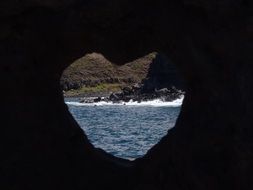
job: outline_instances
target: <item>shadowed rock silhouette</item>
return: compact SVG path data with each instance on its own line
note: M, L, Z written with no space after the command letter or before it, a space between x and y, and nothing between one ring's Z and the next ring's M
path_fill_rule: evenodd
M155 1L143 0L133 2L124 0L71 0L67 1L49 0L28 0L24 1L4 0L0 2L0 46L1 109L0 148L1 152L0 163L0 188L16 190L28 189L70 189L74 190L89 189L120 189L151 190L168 189L185 190L252 189L253 138L252 123L253 68L252 39L252 2L245 0L159 0ZM97 52L101 53L114 63L122 64L154 51L160 52L168 56L181 72L186 82L186 94L182 110L175 127L142 158L131 162L111 156L102 150L95 149L68 111L63 99L59 82L62 71L75 60L86 53Z

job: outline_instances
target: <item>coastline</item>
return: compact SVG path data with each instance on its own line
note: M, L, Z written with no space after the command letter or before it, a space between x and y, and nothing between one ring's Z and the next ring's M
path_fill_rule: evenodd
M119 91L114 92L105 90L101 91L91 92L85 93L77 90L73 91L76 93L67 92L63 92L64 96L64 98L74 98L79 100L76 100L80 103L88 104L99 103L113 103L113 104L137 102L137 103L154 101L167 102L172 102L176 100L180 99L184 96L185 92L179 89L178 89L173 86L169 88L155 89L146 92L144 87L139 85L140 86L125 87L123 88Z

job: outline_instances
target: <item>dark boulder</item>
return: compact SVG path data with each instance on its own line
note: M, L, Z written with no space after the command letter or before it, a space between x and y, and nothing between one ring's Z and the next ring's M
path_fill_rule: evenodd
M110 97L109 95L109 100L115 102L117 102L121 100L121 98L122 94L118 93L111 93Z
M102 98L100 97L98 97L94 99L94 102L98 102L102 101Z
M124 87L122 90L122 92L125 96L130 95L133 93L133 89L129 87Z
M94 103L95 101L95 99L90 97L86 97L82 98L78 101L81 103Z

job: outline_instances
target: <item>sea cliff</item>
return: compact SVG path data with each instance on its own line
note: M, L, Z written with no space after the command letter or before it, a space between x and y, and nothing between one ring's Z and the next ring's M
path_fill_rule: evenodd
M173 99L181 95L183 90L183 81L175 66L173 64L166 56L153 52L143 57L120 66L114 64L107 60L103 55L96 53L89 54L77 60L64 71L61 78L61 85L65 97L83 97L83 102L90 100L84 97L105 97L107 101L128 101L131 99L139 101L145 100L149 100L162 97L167 100ZM94 100L100 100L100 98Z

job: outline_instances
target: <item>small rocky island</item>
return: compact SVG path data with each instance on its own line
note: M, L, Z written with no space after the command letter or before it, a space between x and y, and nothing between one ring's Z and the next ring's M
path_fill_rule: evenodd
M181 98L184 93L184 84L177 70L167 57L161 54L153 53L129 63L127 63L121 66L116 66L110 62L103 56L101 54L93 53L94 54L89 54L78 60L65 70L61 79L61 84L63 91L64 97L78 97L81 103L96 103L102 101L115 103L132 101L137 102L149 101L157 99L165 102L169 102Z

